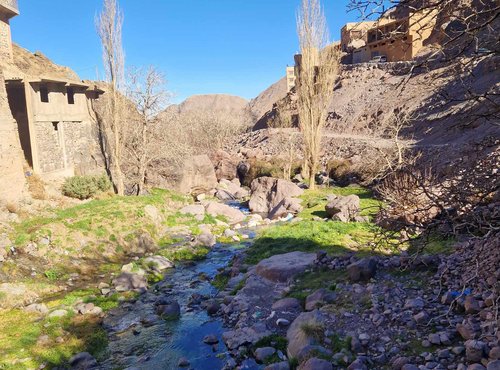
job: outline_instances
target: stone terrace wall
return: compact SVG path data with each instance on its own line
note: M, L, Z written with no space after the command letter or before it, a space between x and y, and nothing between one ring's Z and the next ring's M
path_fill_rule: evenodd
M3 73L0 68L0 201L15 201L21 198L25 183L23 168L23 163L24 157L20 145L15 122L11 114L8 102Z

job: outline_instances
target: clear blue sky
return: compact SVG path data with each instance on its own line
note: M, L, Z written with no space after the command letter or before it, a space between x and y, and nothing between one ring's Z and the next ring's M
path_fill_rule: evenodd
M174 100L178 102L193 94L224 93L252 98L283 76L286 65L293 63L293 55L298 49L295 21L296 10L301 0L120 0L125 17L123 38L127 65L139 66L154 64L167 76L168 87L176 96ZM12 20L13 41L32 51L40 51L57 63L71 67L84 79L96 79L96 67L102 71L100 44L95 32L94 17L100 9L102 0L19 0L21 15ZM355 19L356 14L346 14L346 0L323 0L330 29L332 41L340 38L340 29L345 22Z

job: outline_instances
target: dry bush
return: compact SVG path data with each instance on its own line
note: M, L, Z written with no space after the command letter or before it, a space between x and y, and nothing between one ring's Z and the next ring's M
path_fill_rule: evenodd
M417 231L425 228L439 231L449 235L469 234L474 235L485 235L491 232L497 232L500 228L500 213L499 209L500 201L499 191L500 187L500 178L497 173L500 163L500 151L494 150L488 154L477 158L466 156L447 167L420 166L414 162L398 170L386 177L377 189L389 206L379 214L379 222L393 229Z
M41 176L39 176L35 174L30 174L32 175L26 177L29 192L34 199L43 200L47 200L48 196L46 192L44 183L40 177Z

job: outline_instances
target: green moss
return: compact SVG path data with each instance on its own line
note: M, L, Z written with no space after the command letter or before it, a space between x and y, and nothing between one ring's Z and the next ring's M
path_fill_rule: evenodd
M211 284L219 290L224 290L226 287L230 279L230 276L225 272L221 272L216 275L212 281Z
M337 270L333 271L326 269L323 270L305 273L297 277L296 281L289 293L288 296L298 299L303 304L305 304L306 297L316 290L322 288L326 288L332 291L336 289L337 284L346 280L347 278L345 271Z
M261 339L254 344L253 348L255 349L265 347L272 347L276 349L286 353L287 346L288 344L288 340L284 337L277 334L272 334Z

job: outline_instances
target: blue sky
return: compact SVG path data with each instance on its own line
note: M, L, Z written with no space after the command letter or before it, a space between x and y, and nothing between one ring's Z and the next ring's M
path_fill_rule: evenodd
M126 64L136 66L155 65L166 75L168 82L167 88L175 94L174 102L178 102L193 94L224 93L241 96L248 99L252 98L283 76L286 65L293 63L293 55L299 49L296 35L295 16L300 0L120 0L125 17L123 42L126 54ZM69 66L85 79L96 79L96 68L102 71L100 44L95 32L94 17L100 9L102 0L19 0L21 15L12 20L13 41L32 51L40 51L59 64ZM340 29L344 23L355 19L355 14L346 14L346 0L323 0L333 40L340 39Z

